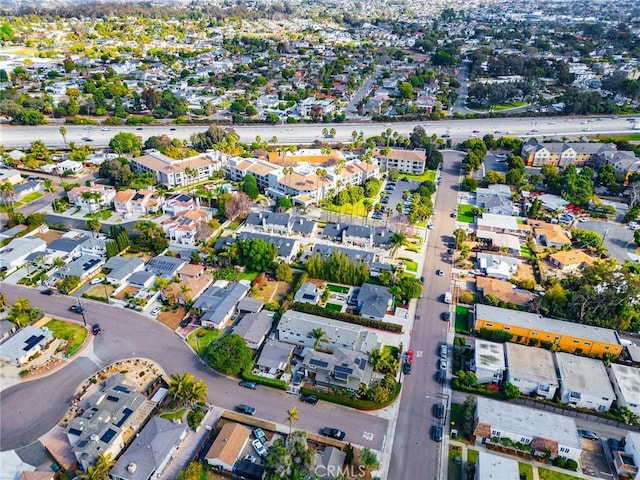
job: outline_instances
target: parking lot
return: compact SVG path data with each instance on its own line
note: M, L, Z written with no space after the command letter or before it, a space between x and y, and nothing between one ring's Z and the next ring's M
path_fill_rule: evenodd
M487 172L491 171L495 171L503 173L507 173L506 153L495 152L491 152L486 154L484 162L480 170L474 173L474 177L479 180L483 179Z
M575 227L595 232L603 236L605 245L612 257L621 262L630 260L635 261L640 259L635 253L635 245L633 235L633 231L627 226L619 223L596 220L590 220L586 222L577 223Z
M421 185L417 181L400 178L395 184L392 182L387 182L384 187L385 198L380 203L387 209L391 210L392 215L396 215L398 212L396 209L398 204L403 204L404 208L403 214L408 214L410 200L406 201L403 197L404 191L414 192ZM371 217L379 220L384 218L384 212L377 214L374 212Z

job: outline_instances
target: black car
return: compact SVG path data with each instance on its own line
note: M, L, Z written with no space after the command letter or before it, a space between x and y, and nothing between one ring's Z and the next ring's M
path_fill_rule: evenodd
M47 289L43 290L39 293L46 295L53 295L56 293L52 290L50 289Z
M236 408L237 411L251 416L255 415L256 411L257 410L253 407L245 404L239 404Z
M68 309L74 313L78 314L82 314L86 312L86 309L83 307L74 304Z
M436 418L440 419L444 417L445 407L444 409L444 404L440 403L433 405L433 414Z
M333 438L339 440L343 441L346 435L345 432L335 428L325 427L320 432L322 435Z
M450 216L451 218L455 218L457 217L457 213L455 211L451 213Z
M436 442L441 442L442 440L443 431L442 426L438 425L433 425L432 428L432 439Z
M411 373L412 365L412 364L408 362L404 362L402 367L402 371L404 375L408 375Z
M455 253L455 252L454 248L448 248L447 253L451 255Z
M188 318L184 318L180 323L180 327L184 328L188 326L190 322L190 319Z
M255 382L247 381L244 380L239 382L239 385L246 388L250 389L255 390L257 389L257 385Z
M313 395L301 395L300 398L301 401L307 403L314 405L318 403L319 400L317 396Z
M597 440L599 439L598 435L594 432L589 430L577 430L578 435L581 437L593 440Z
M448 312L442 312L441 315L441 319L444 321L449 321L450 317L450 312L446 311Z
M92 333L95 335L101 334L102 332L100 325L96 323L97 324L92 325Z

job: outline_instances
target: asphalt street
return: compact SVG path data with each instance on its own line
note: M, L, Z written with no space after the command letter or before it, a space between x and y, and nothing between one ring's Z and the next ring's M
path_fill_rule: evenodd
M362 131L365 137L377 135L389 128L401 134L409 135L417 125L423 126L428 134L442 135L447 133L455 140L462 140L471 136L473 130L478 130L477 136L488 134L512 134L522 137L565 136L572 137L589 135L633 132L632 123L626 121L626 117L596 117L603 120L584 124L588 117L563 117L559 118L543 117L534 118L452 119L441 120L436 122L425 121L421 122L371 123L304 124L232 126L239 135L242 142L251 143L258 135L263 139L270 139L275 136L280 144L307 144L317 140L323 140L322 128L336 128L336 135L333 142L351 142L351 132ZM113 136L120 132L135 133L145 140L149 137L166 134L173 138L189 141L191 134L205 131L207 126L175 125L168 124L160 126L133 127L129 126L113 127L66 125L67 131L66 140L80 145L87 144L97 147L106 147ZM4 124L0 126L0 143L6 148L26 148L35 140L42 140L48 147L63 148L64 142L57 125L25 126L14 126ZM91 142L84 141L83 138L91 138Z
M433 229L429 230L423 274L425 278L424 295L418 304L409 347L414 351L414 363L411 374L405 378L395 433L389 475L390 480L439 478L440 456L440 444L431 440L430 429L438 420L432 416L433 404L446 403L442 385L436 380L439 346L446 341L449 323L441 320L440 315L450 307L443 302L443 294L451 289L451 257L447 252L447 243L452 240L452 233L455 228L455 219L450 216L457 206L459 174L463 153L445 150L441 185L438 189L435 205L435 217L433 221ZM436 276L437 269L445 270L443 276Z
M294 426L315 433L327 425L345 430L347 441L377 450L382 450L389 421L375 415L321 401L315 406L300 402L299 397L277 390L261 386L255 391L240 387L237 380L224 377L213 371L196 356L181 338L162 324L131 311L94 302L85 302L87 310L86 316L89 323L99 322L104 333L93 339L93 355L77 358L64 367L48 376L9 387L0 392L0 422L2 429L0 440L0 451L14 449L31 443L55 426L70 405L70 400L82 382L105 366L119 360L133 357L150 359L158 363L168 374L190 372L208 384L208 403L231 410L239 403L250 404L257 409L256 417L286 425L286 411L294 405L300 410L300 419ZM3 284L1 289L12 303L20 296L30 299L32 306L40 307L49 315L82 323L82 319L67 310L74 302L74 298L63 296L46 296L33 289Z

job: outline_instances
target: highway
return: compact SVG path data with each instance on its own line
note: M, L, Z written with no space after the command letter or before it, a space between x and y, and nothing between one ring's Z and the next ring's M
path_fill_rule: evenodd
M255 391L240 387L237 380L221 376L205 365L175 333L158 322L131 311L95 302L86 301L88 323L99 322L104 332L93 339L87 351L96 354L76 358L64 367L48 376L18 384L0 391L0 422L2 429L0 440L0 451L10 450L30 444L51 429L62 417L70 405L70 400L82 382L105 366L125 358L147 358L156 362L164 369L166 374L190 372L198 379L203 379L208 387L208 402L227 409L233 409L238 403L246 403L257 408L256 417L286 425L286 411L295 405L301 413L295 427L317 433L324 426L336 427L346 431L346 441L378 450L382 450L389 421L375 415L321 401L315 406L300 401L298 397L272 388L261 386ZM82 324L80 317L68 311L75 299L65 296L46 296L33 289L3 284L2 291L12 303L20 296L28 298L32 306L42 308L50 317L70 319Z
M439 346L446 341L449 323L442 320L440 315L450 307L442 301L444 292L450 291L452 257L447 252L447 243L451 242L456 220L449 215L457 208L459 175L463 153L445 150L443 166L441 173L442 183L438 189L434 207L435 217L432 221L433 227L428 233L423 274L425 278L424 297L419 299L409 347L414 351L414 363L411 374L404 379L403 390L396 427L389 473L389 480L418 479L438 479L440 470L440 444L430 440L431 427L438 422L432 413L433 404L447 402L443 395L443 387L437 380ZM436 276L437 269L445 270L443 276Z
M409 135L417 125L421 125L429 135L450 135L453 140L462 140L473 135L482 136L486 134L500 135L516 135L522 137L578 137L584 135L627 133L633 132L632 123L626 121L626 117L557 117L503 118L463 120L451 119L432 121L384 123L301 124L232 126L239 135L242 142L250 143L258 136L269 142L275 135L278 144L308 144L318 140L327 140L322 138L322 128L335 128L337 132L333 143L350 142L352 131L362 132L365 138L379 134L389 128L401 134ZM107 146L111 137L120 132L129 132L141 136L145 141L148 137L166 134L173 138L189 141L191 134L205 131L208 126L177 125L168 124L161 126L134 127L130 126L114 127L65 125L67 131L66 140L77 145L89 144L97 148ZM6 149L17 148L26 148L35 140L41 140L50 148L64 148L64 142L58 125L26 126L12 126L4 124L0 126L0 142ZM90 137L91 143L82 139Z

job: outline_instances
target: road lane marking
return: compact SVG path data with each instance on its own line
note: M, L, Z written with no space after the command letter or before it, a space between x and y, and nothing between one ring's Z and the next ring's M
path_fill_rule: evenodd
M416 356L417 358L421 358L423 353L423 352L419 350L417 351L416 352Z
M364 431L366 432L363 432L363 436L366 440L373 441L374 435L373 433L368 432Z

